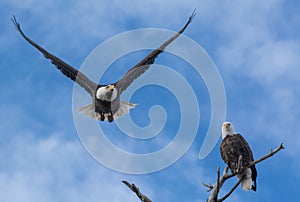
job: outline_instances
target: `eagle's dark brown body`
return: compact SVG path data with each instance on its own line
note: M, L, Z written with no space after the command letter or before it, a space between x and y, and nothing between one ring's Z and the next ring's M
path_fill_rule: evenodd
M238 134L233 134L235 135L229 135L224 138L220 146L221 157L231 170L234 173L236 173L238 169L238 163L239 157L241 154L242 158L241 163L241 168L243 168L247 166L250 162L254 161L254 159L253 154L249 145L242 135ZM252 174L252 179L254 183L254 186L252 186L252 190L256 191L256 184L257 172L255 166L256 165L254 165L250 167Z

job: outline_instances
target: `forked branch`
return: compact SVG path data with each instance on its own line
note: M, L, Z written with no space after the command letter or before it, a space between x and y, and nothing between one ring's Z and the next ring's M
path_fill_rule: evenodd
M138 197L142 202L152 202L148 197L141 193L138 187L134 184L130 184L130 183L126 181L121 181L130 188Z

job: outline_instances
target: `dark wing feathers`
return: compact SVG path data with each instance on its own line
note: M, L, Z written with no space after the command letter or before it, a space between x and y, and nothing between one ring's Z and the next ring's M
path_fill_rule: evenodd
M12 19L12 20L18 30L25 40L40 51L44 56L46 58L50 60L52 64L54 64L63 74L77 83L86 90L92 97L97 87L97 84L93 82L89 79L82 73L68 64L63 61L50 53L37 44L25 35L21 29L20 25L17 21L14 15Z
M254 160L253 155L253 154L249 145L242 135L238 134L234 134L233 136L228 136L224 139L223 140L220 146L221 157L231 170L234 171L237 169L239 155L242 155L242 165L240 166L244 167Z
M164 51L164 49L180 35L184 32L187 27L191 22L193 18L196 14L194 9L192 14L189 18L187 22L182 29L165 42L158 48L157 49L153 51L142 60L129 70L116 84L116 85L118 89L119 96L124 90L126 90L129 85L138 77L146 71L154 62L157 56Z
M48 59L65 75L77 83L86 90L89 94L93 95L97 87L97 84L88 79L85 75L55 56L51 54L33 41L25 35L21 29L20 24L16 20L15 16L13 16L12 20L18 30L25 40L40 51L44 56L44 57ZM190 17L188 21L182 29L165 42L157 49L153 51L142 60L129 70L116 84L118 91L119 95L138 77L146 71L155 60L158 55L163 52L166 47L180 35L184 32L187 27L191 22L196 13L195 14L195 10Z

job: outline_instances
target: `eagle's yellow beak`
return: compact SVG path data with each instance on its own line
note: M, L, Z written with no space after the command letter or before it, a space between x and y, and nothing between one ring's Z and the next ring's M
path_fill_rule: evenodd
M110 85L108 89L111 90L112 90L116 87L114 85Z
M225 123L227 124L224 124L227 129L230 125L229 123Z

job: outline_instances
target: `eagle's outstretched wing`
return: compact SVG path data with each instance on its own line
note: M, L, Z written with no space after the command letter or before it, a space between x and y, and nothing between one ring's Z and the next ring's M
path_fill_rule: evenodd
M63 74L71 79L77 83L82 87L83 87L92 97L97 87L97 84L93 82L82 73L65 62L53 55L26 36L21 29L20 25L17 21L15 17L16 16L13 16L12 21L15 25L17 29L26 41L39 50L44 56L46 58L50 60L52 64L54 64Z
M154 62L157 56L164 51L164 49L180 35L184 32L187 27L191 22L193 18L196 14L194 9L192 14L189 18L187 22L182 29L165 42L158 48L153 51L138 63L127 72L116 84L116 86L118 90L119 95L125 90L126 90L129 85L138 77L146 71Z

